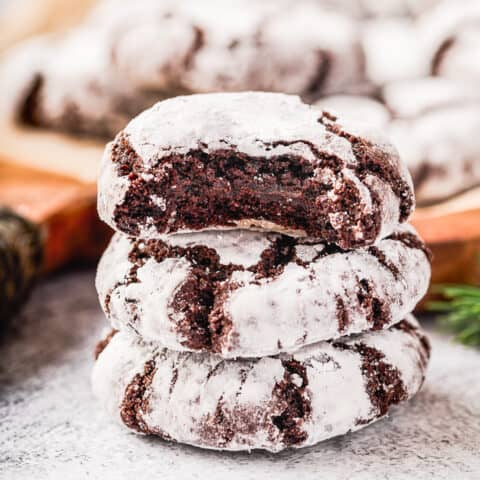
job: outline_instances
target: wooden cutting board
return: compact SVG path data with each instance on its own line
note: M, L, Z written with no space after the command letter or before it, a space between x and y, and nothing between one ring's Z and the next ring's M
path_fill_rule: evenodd
M96 186L67 177L10 163L0 156L0 207L7 207L20 217L29 221L38 228L41 234L43 257L41 269L45 273L54 271L74 261L89 261L96 260L104 247L110 231L99 220L96 213Z

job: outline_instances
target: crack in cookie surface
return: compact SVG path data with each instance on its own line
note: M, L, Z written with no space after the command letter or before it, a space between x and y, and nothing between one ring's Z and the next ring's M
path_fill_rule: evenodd
M398 369L385 361L385 354L379 350L373 347L360 342L349 344L338 342L331 342L334 347L341 350L346 350L357 353L361 359L361 366L362 374L365 380L365 388L372 406L372 415L367 418L358 418L356 422L359 425L369 424L375 419L386 415L391 405L400 403L408 398L408 393L402 379L401 373Z
M440 74L441 70L442 64L449 52L454 45L456 40L454 36L450 36L443 41L437 50L432 60L431 67L432 75L436 76Z
M273 392L274 403L279 403L281 411L278 414L271 417L271 421L280 432L283 444L290 446L305 443L308 437L307 433L303 428L303 424L308 421L311 415L311 403L307 389L309 383L306 368L302 363L293 358L289 360L282 360L282 364L284 368L284 376L282 380L276 383Z
M322 115L318 120L328 131L335 135L345 139L350 142L355 157L357 161L354 169L360 180L364 182L368 175L377 177L390 187L400 202L400 212L398 220L400 223L406 221L412 212L414 207L414 197L412 189L408 182L403 178L397 167L391 164L389 160L392 154L383 150L378 146L363 138L348 132L340 125L336 123L337 119L335 116L324 111ZM373 199L375 207L379 207L378 199Z
M112 329L109 333L104 339L97 343L97 344L94 351L94 356L95 360L97 360L99 356L105 349L108 345L112 339L118 332L118 330L114 329Z
M137 373L125 389L123 400L120 407L120 416L124 424L128 427L140 433L153 433L143 417L149 410L150 387L152 383L157 369L156 364L156 359L154 358L145 363L142 373ZM163 437L168 439L168 435Z

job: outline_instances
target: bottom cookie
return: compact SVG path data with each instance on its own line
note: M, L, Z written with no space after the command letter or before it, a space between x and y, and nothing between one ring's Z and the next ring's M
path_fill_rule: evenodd
M103 342L93 373L93 390L107 411L128 427L140 433L159 435L165 439L211 449L230 450L264 449L274 452L290 447L302 447L361 428L385 416L391 406L411 398L421 388L430 352L429 343L413 316L383 331L371 332L308 346L295 353L252 359L225 360L215 355L177 352L139 341L136 336L122 332L112 335L109 341Z

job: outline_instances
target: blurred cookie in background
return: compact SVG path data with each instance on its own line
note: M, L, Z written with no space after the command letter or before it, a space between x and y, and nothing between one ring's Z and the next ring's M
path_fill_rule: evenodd
M325 92L340 91L361 80L362 57L359 48L356 24L345 16L323 9L311 1L293 2L289 0L256 2L249 0L238 0L226 3L218 0L174 2L170 1L156 2L144 1L134 5L129 4L110 28L121 32L111 46L115 61L114 67L128 78L133 87L166 92L196 92L262 90L296 93L308 97L316 97ZM111 2L105 2L98 10L112 20ZM140 22L131 23L131 17L144 17ZM105 25L98 13L97 21ZM158 42L159 34L164 41ZM115 11L118 4L113 2Z
M409 17L387 17L372 19L361 23L361 40L366 62L366 75L370 84L374 87L380 87L391 82L421 77L429 74L429 64L427 55L421 45L420 33L415 22Z
M407 17L414 18L427 10L439 2L439 0L385 0L381 1L375 0L319 0L323 5L343 11L358 18L376 18L399 17Z
M424 78L419 80L391 85L384 89L383 96L386 105L393 113L394 117L389 130L390 135L409 167L416 186L416 194L418 201L431 202L443 199L474 186L480 184L480 107L480 91L464 84L443 79Z
M314 101L325 96L353 94L358 98L335 99L345 104L354 101L355 109L369 105L361 121L375 122L386 119L391 134L408 163L416 180L419 203L442 199L477 183L477 140L473 132L477 127L477 93L470 87L464 86L457 78L475 78L479 63L471 60L477 48L480 2L469 0L459 2L430 0L418 2L399 0L383 2L344 0L335 3L328 0L276 1L233 0L227 4L219 0L175 2L171 0L103 0L99 2L84 0L82 14L94 3L94 8L80 24L67 32L37 36L9 52L0 67L0 88L7 93L0 101L3 119L14 120L15 125L26 125L105 139L122 129L131 118L157 101L180 94L219 91L261 90L300 94L306 101ZM359 99L359 95L371 94L383 98L384 105L373 100ZM433 68L435 75L456 78L450 81L427 78ZM44 9L51 12L56 1L45 1ZM320 102L324 105L333 100L329 98ZM60 18L63 9L55 7Z
M385 87L382 91L380 100L366 97L350 96L334 96L325 98L315 104L321 108L329 108L355 120L368 118L369 122L385 130L399 151L400 155L408 165L414 181L417 203L424 204L441 200L467 189L480 184L480 138L478 134L480 130L480 91L473 85L447 79L431 77L394 83Z
M127 120L157 100L182 93L221 91L265 90L299 94L310 101L326 94L356 90L364 81L364 61L357 24L347 16L323 8L314 1L295 2L291 0L255 2L251 0L236 0L227 4L218 0L177 2L144 0L133 3L120 0L106 0L99 5L82 25L67 35L32 41L45 43L41 48L36 43L24 45L18 52L12 52L2 71L0 84L9 83L11 94L17 100L3 108L15 118L30 124L73 132L108 137L121 128ZM16 90L11 86L19 76L18 70L24 72ZM42 54L39 62L38 49Z
M480 2L476 0L464 0L460 1L446 0L421 17L418 24L418 28L422 35L422 41L425 45L432 74L452 78L475 81L480 81Z
M0 102L5 117L20 124L41 127L49 127L56 130L86 134L94 133L99 136L108 136L113 128L121 128L136 112L149 106L157 97L144 92L133 92L121 77L115 77L112 70L105 68L110 56L105 36L101 32L93 31L80 31L73 35L62 36L61 43L57 35L45 35L20 44L10 53L0 67L0 84L5 91L9 91L10 95L3 97Z

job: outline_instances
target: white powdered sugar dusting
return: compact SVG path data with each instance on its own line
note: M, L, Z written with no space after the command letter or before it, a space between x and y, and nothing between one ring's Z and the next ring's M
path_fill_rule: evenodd
M193 247L197 245L204 245L216 251L222 264L227 265L231 264L240 265L247 268L256 264L260 261L262 252L268 248L276 237L275 234L266 235L266 234L259 232L244 230L233 231L210 231L200 232L193 234L178 234L165 236L161 238L168 244L172 246L187 247Z
M349 142L345 139L331 135L319 121L318 111L303 103L299 97L282 94L259 92L236 93L221 93L185 96L166 100L147 110L131 121L124 131L134 149L143 160L146 166L162 157L177 153L186 153L191 150L202 149L208 152L233 146L240 152L252 156L270 157L288 152L305 155L313 161L314 157L307 143L311 144L327 154L337 155L351 165L356 162ZM295 142L290 148L289 142Z
M383 89L383 98L393 116L397 118L413 118L437 110L447 109L452 106L465 106L472 102L480 103L480 92L477 87L467 82L457 81L439 77L426 77L420 79L396 82L388 85Z
M174 346L181 340L174 328L175 322L180 320L179 314L173 314L170 308L170 303L173 299L177 288L183 284L187 277L191 267L185 259L166 259L159 264L150 258L137 269L135 282L130 278L130 274L132 265L128 259L132 246L128 237L121 235L115 235L109 247L103 256L98 267L96 282L101 304L107 315L111 319L113 328L125 328L126 324L135 331L140 331L146 340L153 340L161 336L163 344ZM105 302L108 297L108 309ZM111 252L117 253L112 256Z
M369 123L376 128L384 129L390 120L390 115L388 111L382 103L372 98L368 97L353 95L333 95L321 99L314 104L321 110L331 111L343 117L351 119L353 121Z
M97 202L97 208L100 218L113 218L116 205L120 204L124 201L125 195L129 186L128 177L123 177L118 175L116 166L111 160L113 143L109 142L105 149L100 166L99 176L97 182L98 187Z
M406 248L401 242L386 239L376 244L388 261L398 267L400 274L396 277L388 270L380 266L377 259L362 249L346 253L333 254L320 259L305 269L293 263L286 266L282 275L272 280L255 281L251 273L235 272L231 280L242 285L233 291L225 303L224 309L233 322L239 346L224 355L250 355L271 354L277 352L279 341L283 350L294 351L302 345L351 333L356 333L370 328L364 310L357 305L355 297L360 279L367 279L373 287L376 297L384 300L391 315L385 327L397 322L412 310L426 292L430 278L430 265L423 252ZM339 298L343 300L349 323L342 332L337 317L337 302ZM258 345L261 337L262 345Z

